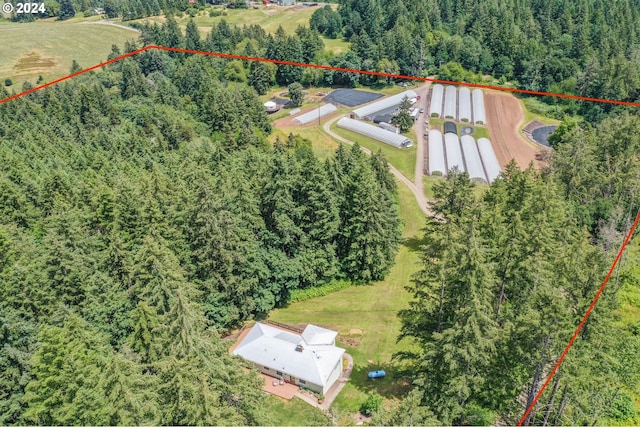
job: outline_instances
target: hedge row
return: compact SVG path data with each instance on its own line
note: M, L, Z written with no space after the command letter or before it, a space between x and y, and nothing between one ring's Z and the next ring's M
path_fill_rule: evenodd
M291 292L290 298L290 302L295 302L304 301L309 299L326 295L346 288L352 285L352 283L348 281L336 281L327 284L316 287L301 289L296 289Z

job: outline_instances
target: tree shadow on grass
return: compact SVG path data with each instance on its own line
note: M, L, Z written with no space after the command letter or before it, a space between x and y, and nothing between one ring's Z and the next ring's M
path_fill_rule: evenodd
M402 241L402 245L403 245L408 248L411 252L419 252L421 248L421 246L425 245L426 241L425 241L424 237L419 238L415 237L409 237L411 238L407 238Z
M400 369L396 364L387 362L385 363L369 363L365 366L354 365L349 382L358 389L366 393L376 393L388 399L398 399L404 396L410 389L410 381L407 377L405 372ZM368 378L368 372L378 370L384 370L386 373L385 377L372 379Z

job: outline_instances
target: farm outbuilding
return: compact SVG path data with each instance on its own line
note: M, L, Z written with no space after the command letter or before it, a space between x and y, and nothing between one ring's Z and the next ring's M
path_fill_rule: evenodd
M379 127L356 120L344 117L337 122L337 126L369 137L398 148L407 148L412 146L413 142L409 138L383 129Z
M453 122L448 121L444 123L444 133L453 133L457 135L457 127L455 123Z
M483 92L479 89L472 90L473 106L473 113L474 123L483 125L486 124L486 118L484 100Z
M332 104L326 104L322 106L304 114L302 114L291 121L296 122L302 125L304 125L334 112L337 110L336 106Z
M433 129L429 131L428 156L429 174L436 176L447 176L447 168L445 163L445 159L442 133L437 130Z
M353 111L354 118L363 119L367 118L370 120L379 112L386 110L395 106L399 106L406 95L407 99L417 98L417 94L412 90L408 90L401 93L381 99L381 100L364 106Z
M444 92L444 88L441 84L437 84L432 87L430 106L429 111L429 116L432 117L440 118L442 115L443 98Z
M455 86L447 86L445 90L444 116L444 118L455 119L457 118L457 91Z
M252 363L264 374L310 389L318 393L326 393L337 380L342 372L344 349L335 346L335 339L337 332L310 324L299 334L258 322L254 325L246 336L241 340L232 353L239 356Z
M493 183L494 180L500 175L501 169L492 146L490 140L486 138L479 138L477 144L478 148L486 173L489 183Z
M461 144L468 173L471 181L479 183L487 183L487 181L480 155L474 138L468 135L463 135L461 138Z
M272 101L268 101L263 104L263 105L266 112L270 113L274 112L278 110L278 105L274 102Z
M457 167L459 171L463 172L467 170L465 167L462 153L458 136L452 133L446 133L444 136L445 144L445 148L447 163L447 170L450 171L453 167Z
M471 116L472 107L471 104L471 93L468 87L461 87L459 90L459 98L458 102L459 108L459 117L460 121L465 122L471 122L472 117Z

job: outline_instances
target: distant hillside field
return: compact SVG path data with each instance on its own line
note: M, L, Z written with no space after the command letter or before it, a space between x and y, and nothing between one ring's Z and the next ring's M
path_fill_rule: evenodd
M195 16L194 19L201 32L207 33L213 24L225 19L229 24L242 26L243 25L252 25L256 24L263 28L266 32L275 33L278 27L282 26L287 33L293 33L298 26L309 26L309 21L312 14L319 7L284 7L272 6L268 8L260 5L258 9L224 9L225 15L217 16L213 17L209 16L209 11L213 9L221 12L224 10L220 7L208 8ZM176 19L183 29L190 18L186 13L181 17L177 17ZM164 22L164 16L144 18L138 21L143 21L148 20L158 22Z
M55 22L35 22L33 23L0 23L0 33L2 40L0 44L0 77L2 84L6 78L12 78L16 92L26 80L35 84L40 74L47 82L69 74L72 62L75 58L81 67L88 67L106 60L113 44L122 48L126 40L137 40L139 36L136 32L109 25Z

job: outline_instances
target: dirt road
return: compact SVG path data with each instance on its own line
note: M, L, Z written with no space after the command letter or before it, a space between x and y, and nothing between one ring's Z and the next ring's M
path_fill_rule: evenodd
M416 89L415 92L422 98L412 106L415 108L424 108L425 112L423 114L419 114L418 119L414 124L413 128L416 134L416 142L417 146L415 171L414 176L414 185L419 192L423 194L423 176L425 155L424 157L426 143L423 136L426 125L424 123L425 117L427 117L427 97L431 81Z
M541 162L536 160L536 154L541 150L535 147L522 136L518 130L524 119L524 112L520 102L517 98L510 94L490 91L485 91L485 100L487 119L487 124L489 129L490 139L499 163L503 168L511 159L515 159L518 165L522 168L528 167L529 163L533 161L536 166L541 166Z
M412 192L420 208L426 215L433 216L433 214L429 208L428 202L421 188L419 191L415 184L397 169L393 165L389 164L389 168L391 173L398 178L398 180L409 188ZM330 127L332 124L343 116L340 115L324 123L323 126L324 131L336 140L343 142L350 145L356 144L352 141L342 137L331 130ZM367 154L372 155L371 151L363 147L359 147ZM420 171L420 177L422 177L422 171Z
M84 22L81 24L91 24L108 25L135 32L140 34L140 31L134 28L127 26L114 23L110 21L100 20L102 21L98 21Z

